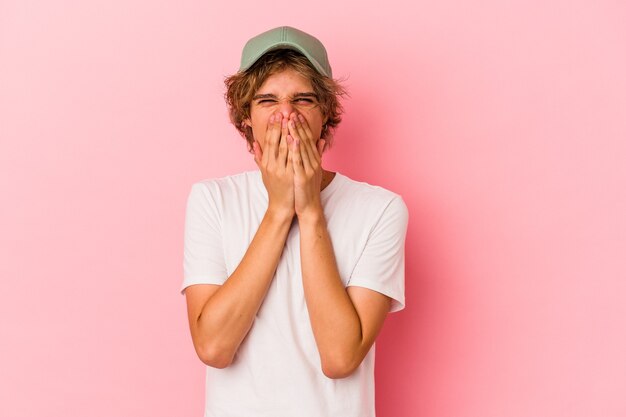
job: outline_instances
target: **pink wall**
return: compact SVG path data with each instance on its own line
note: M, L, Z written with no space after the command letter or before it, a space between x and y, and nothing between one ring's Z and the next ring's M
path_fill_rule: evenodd
M186 324L184 298L177 293L182 277L182 235L185 203L191 182L255 167L243 141L229 125L221 95L223 76L236 70L241 46L249 36L276 25L290 24L316 34L327 45L336 75L345 76L352 96L326 165L358 179L381 184L403 195L411 211L407 252L407 310L389 318L378 344L377 397L379 417L626 416L626 75L626 7L621 1L487 1L385 2L367 7L361 0L292 3L179 1L41 1L3 0L0 4L0 332L0 416L200 416L203 408L203 367L194 354Z

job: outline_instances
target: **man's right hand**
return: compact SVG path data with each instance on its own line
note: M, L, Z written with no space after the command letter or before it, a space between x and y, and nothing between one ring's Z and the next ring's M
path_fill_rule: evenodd
M287 138L289 133L287 124L288 120L280 113L275 113L270 116L262 150L257 139L253 144L254 159L261 172L264 184L268 194L268 212L280 216L292 218L295 214L294 185L294 172Z
M240 345L249 331L272 281L288 235L295 212L293 163L288 151L288 133L287 120L283 120L282 114L275 113L268 124L262 148L258 142L253 143L255 161L260 169L269 200L268 208L247 250L239 264L222 285L203 284L186 287L189 321L194 346L201 360L210 367L223 368L231 364Z

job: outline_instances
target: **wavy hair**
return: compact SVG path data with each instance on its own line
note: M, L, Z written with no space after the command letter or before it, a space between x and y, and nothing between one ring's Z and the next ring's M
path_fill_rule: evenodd
M326 139L326 147L330 146L335 130L340 123L343 110L339 98L348 95L346 90L339 81L323 75L317 71L306 57L297 51L286 49L280 49L266 53L246 71L236 73L226 78L224 82L226 87L224 97L228 107L229 116L232 123L247 142L249 151L251 151L254 140L251 127L245 125L244 121L250 118L250 110L252 99L258 90L268 77L287 69L292 69L310 81L314 91L318 98L319 107L323 116L327 121L322 130L321 139Z

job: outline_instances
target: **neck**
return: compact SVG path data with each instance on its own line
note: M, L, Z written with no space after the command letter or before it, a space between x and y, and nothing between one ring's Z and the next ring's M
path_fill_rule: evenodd
M331 171L323 170L322 176L321 189L322 190L326 188L332 181L336 173Z

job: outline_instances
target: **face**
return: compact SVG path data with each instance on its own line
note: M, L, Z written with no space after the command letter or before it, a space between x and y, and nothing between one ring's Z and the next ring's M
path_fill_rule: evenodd
M288 68L282 72L276 73L268 77L255 94L250 107L250 118L244 121L246 125L251 127L255 139L263 149L269 119L271 115L281 113L284 118L289 118L292 113L301 114L306 120L312 132L316 138L320 137L325 120L318 105L318 101L311 84L309 80L292 69Z

